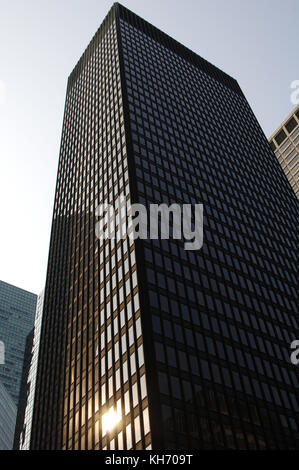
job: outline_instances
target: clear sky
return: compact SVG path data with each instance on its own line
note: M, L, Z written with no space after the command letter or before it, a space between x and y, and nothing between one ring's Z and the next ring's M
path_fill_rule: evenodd
M37 293L42 289L45 281L52 212L67 78L113 3L105 0L0 0L0 215L1 219L0 242L0 279ZM292 81L299 79L298 21L299 15L299 0L123 0L123 4L218 67L237 79L266 135L270 135L293 108L290 99Z

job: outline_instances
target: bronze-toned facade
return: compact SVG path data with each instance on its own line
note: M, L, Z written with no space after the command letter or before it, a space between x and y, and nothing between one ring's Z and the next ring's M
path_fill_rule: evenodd
M296 315L295 242L296 198L256 119L236 81L120 5L115 3L69 78L62 135L46 287L31 445L32 449L259 449L298 447L298 369L290 363L290 344L298 335L298 319ZM204 204L204 245L200 251L185 251L183 240L98 240L95 235L96 207L103 202L113 203L122 193L132 203Z

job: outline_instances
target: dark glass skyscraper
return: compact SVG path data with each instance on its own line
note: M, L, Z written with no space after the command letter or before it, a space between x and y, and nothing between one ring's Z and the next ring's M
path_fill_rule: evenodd
M31 443L31 449L259 449L298 447L298 368L290 363L290 344L298 335L295 271L296 198L254 115L236 81L120 5L115 3L69 78L62 135L45 296ZM97 221L95 210L99 203L113 203L122 193L130 203L204 204L204 244L200 251L186 251L183 240L131 240L98 240L94 233Z

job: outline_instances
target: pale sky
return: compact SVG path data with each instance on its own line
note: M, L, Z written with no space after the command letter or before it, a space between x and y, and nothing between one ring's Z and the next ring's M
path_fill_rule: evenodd
M0 0L0 215L1 219L0 242L0 279L36 293L41 291L45 281L56 176L67 78L112 5L113 1L101 0ZM299 11L299 0L123 0L123 4L227 73L237 79L266 135L270 135L294 107L290 100L292 81L299 79L298 25Z

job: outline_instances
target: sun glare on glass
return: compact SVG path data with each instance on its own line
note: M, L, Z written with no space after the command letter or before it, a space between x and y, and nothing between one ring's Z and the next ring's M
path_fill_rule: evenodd
M102 417L102 432L104 436L107 432L111 432L116 425L116 424L120 422L121 420L121 409L119 408L115 411L113 406L112 406L107 413L105 413Z

